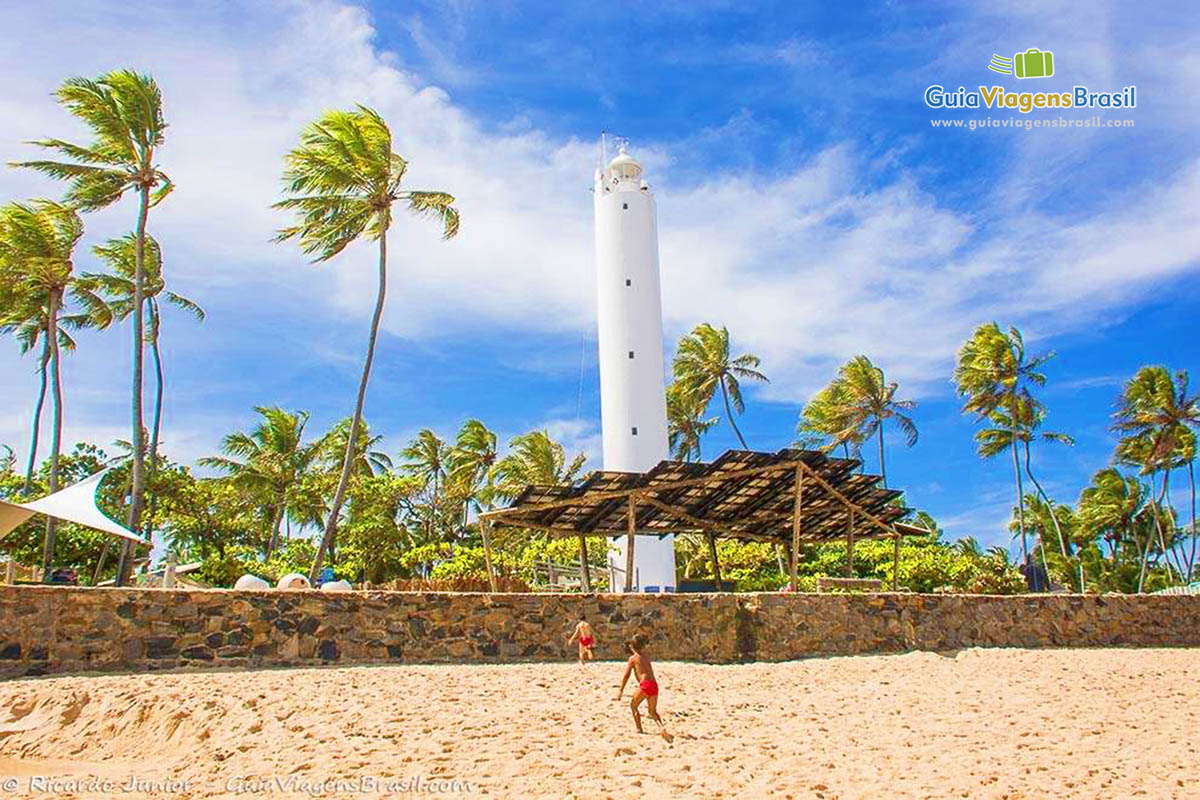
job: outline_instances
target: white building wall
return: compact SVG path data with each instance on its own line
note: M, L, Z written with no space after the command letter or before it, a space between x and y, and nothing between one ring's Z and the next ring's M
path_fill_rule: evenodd
M661 298L655 200L641 177L641 167L623 151L608 167L597 171L594 197L598 299L598 330L604 470L645 472L669 455L665 397ZM635 582L638 592L651 587L675 589L674 537L638 536L635 545ZM618 552L609 557L622 571L625 567L625 537L615 540Z

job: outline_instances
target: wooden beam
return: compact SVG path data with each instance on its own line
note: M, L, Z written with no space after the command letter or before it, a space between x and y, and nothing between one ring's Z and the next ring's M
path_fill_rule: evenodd
M731 536L741 536L744 532L730 527L721 523L709 521L694 516L685 511L664 503L643 493L639 498L639 502L649 505L662 512L692 524L702 531L715 530Z
M635 495L631 495L628 500L627 515L626 568L624 592L629 593L633 591L634 568L634 552L636 533L636 513L637 499Z
M846 538L847 555L846 578L854 578L854 538L855 534L854 527L854 509L849 510L849 518L847 527Z
M798 462L795 467L795 482L793 500L793 517L790 568L790 585L793 593L798 592L797 571L797 565L799 552L801 523L803 482L804 474L802 462Z
M583 531L568 528L522 522L498 522L493 518L491 522L493 529L500 528L522 528L546 532L554 538L560 538L570 536L582 536L601 537L611 539L626 535L626 529L624 525L619 529L598 529ZM655 529L653 535L674 535L694 532L695 528Z
M855 507L868 520L890 535L896 535L895 529L881 520L875 515L858 506L826 481L814 470L801 461L797 463L798 471L804 471L817 482L820 486L843 502L847 507Z
M490 542L490 531L491 525L490 520L480 517L480 529L484 547L485 563L490 589L494 594L497 590L497 586L492 561Z
M586 593L591 593L591 584L586 541L586 537L582 534L578 535L581 576L581 590Z
M892 588L893 592L898 591L898 568L900 553L900 535L897 533L894 537L894 556L893 565Z

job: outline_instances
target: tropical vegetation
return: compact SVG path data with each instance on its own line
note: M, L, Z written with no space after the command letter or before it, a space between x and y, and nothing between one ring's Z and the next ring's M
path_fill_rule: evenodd
M284 196L274 207L294 217L276 236L320 264L334 259L359 239L377 247L376 297L351 413L316 433L308 410L270 405L255 407L253 422L224 436L217 451L188 465L172 461L162 444L167 383L161 343L165 311L204 320L202 305L173 289L162 244L149 232L149 213L174 187L158 164L166 129L162 95L151 76L124 70L63 82L56 99L91 132L84 145L51 138L35 142L55 158L16 163L65 183L62 200L14 201L0 207L0 330L34 358L29 451L19 466L11 445L0 445L0 499L34 499L110 466L100 491L101 508L194 566L188 574L209 584L228 585L246 571L271 578L299 570L379 584L481 586L485 561L477 515L511 500L530 484L566 484L580 479L588 461L540 428L503 438L478 418L465 419L456 432L420 427L408 442L391 442L367 424L365 404L389 284L388 236L396 209L434 221L445 240L459 234L459 212L452 194L407 188L408 162L395 152L392 131L378 112L363 106L327 113L304 129L283 163ZM1050 411L1041 393L1051 355L1030 355L1020 330L990 322L975 329L958 351L952 378L964 412L979 424L974 443L981 458L1011 457L1013 482L1012 532L1021 554L1014 564L1003 546L984 550L972 536L949 542L935 519L919 510L908 521L929 533L907 538L895 553L890 542L860 541L851 560L842 544L805 545L798 570L803 589L832 574L895 581L913 590L1009 593L1024 589L1020 570L1044 569L1051 582L1078 591L1151 591L1197 578L1196 457L1200 396L1190 390L1187 372L1145 365L1122 386L1110 428L1117 438L1111 463L1100 466L1075 502L1064 502L1040 476L1051 445L1071 446L1069 433L1047 429ZM917 446L916 404L864 353L850 358L800 410L797 445L839 453L888 481L889 440ZM729 329L705 321L679 339L665 400L671 455L697 462L723 419L742 450L750 447L737 419L746 409L745 383L766 384L761 358L734 346ZM70 388L62 356L77 351L78 332L128 323L132 329L130 438L108 444L81 442L64 453L63 428ZM70 522L25 522L2 543L11 557L24 563L74 568L84 583L123 582L151 554L124 547L118 560L109 558L111 538ZM573 564L578 543L532 530L497 531L493 561L509 586L535 585L547 563ZM722 541L714 548L724 577L744 589L778 590L788 579L782 554L769 544ZM81 252L85 215L114 204L129 193L138 199L134 230ZM680 578L704 579L714 572L712 543L701 536L677 537ZM151 425L144 422L144 362L151 357L155 380ZM605 548L589 548L594 585L604 586ZM1189 502L1181 513L1170 491L1184 474ZM51 420L48 454L39 438L48 400Z

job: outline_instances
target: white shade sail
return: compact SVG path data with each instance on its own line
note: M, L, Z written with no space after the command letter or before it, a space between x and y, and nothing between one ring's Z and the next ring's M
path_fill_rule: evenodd
M110 468L106 468L85 479L47 496L27 503L18 504L0 500L0 538L37 513L72 522L142 544L150 544L141 537L112 520L100 510L95 499L98 485Z

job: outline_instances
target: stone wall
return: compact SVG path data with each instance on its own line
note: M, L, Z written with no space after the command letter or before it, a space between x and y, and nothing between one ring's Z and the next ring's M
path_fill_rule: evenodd
M668 595L460 594L365 592L340 594L264 591L125 589L0 586L0 676L104 670L390 662L482 662L573 659L564 642L581 612L596 627L599 659L622 658L621 642L639 632L650 636L655 658L715 662L786 660L818 655L883 653L920 649L950 650L964 647L1121 646L1200 646L1200 596L956 596L889 594L855 595L824 594Z

